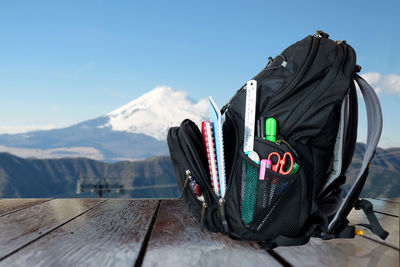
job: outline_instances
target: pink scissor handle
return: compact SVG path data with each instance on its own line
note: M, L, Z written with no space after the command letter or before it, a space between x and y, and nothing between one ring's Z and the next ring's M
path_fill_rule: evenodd
M269 160L271 160L272 166L272 171L277 172L278 172L280 163L281 162L281 158L280 154L276 152L273 152L269 154L268 159ZM277 161L276 164L273 164L273 162L271 158L272 156L276 156L277 157Z
M281 161L280 159L280 164L279 173L285 175L287 175L293 170L294 162L292 154L290 152L286 152L283 157ZM287 171L283 171L283 169L286 163L286 160L285 160L288 156L290 160L290 167Z

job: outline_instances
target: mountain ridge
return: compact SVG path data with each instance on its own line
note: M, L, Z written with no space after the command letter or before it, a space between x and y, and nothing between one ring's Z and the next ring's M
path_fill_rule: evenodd
M188 118L199 124L204 120L208 110L208 104L207 99L202 99L196 103L196 102L188 97L186 92L180 91L176 91L169 87L164 86L160 86L119 108L105 115L110 120L105 124L98 127L109 127L116 131L123 131L148 135L153 137L158 140L165 140L168 128L186 118Z
M171 163L168 157L154 157L150 159L141 161L124 161L113 163L107 163L86 158L41 159L24 159L8 153L0 153L0 197L27 197L31 198L44 197L81 197L76 192L78 180L93 177L100 179L107 179L121 183L126 188L131 188L137 186L151 186L144 191L126 192L125 195L116 195L124 197L167 197L176 196L178 191L176 186ZM154 185L170 185L174 185L160 189L150 188ZM95 195L85 194L86 197L95 197Z
M185 118L189 118L198 123L205 118L208 107L206 98L196 102L188 97L186 92L176 91L169 87L157 87L125 105L99 117L81 122L68 127L48 130L16 134L0 134L0 151L11 153L24 158L32 157L41 158L87 157L108 162L114 162L122 160L139 160L160 155L168 155L168 149L166 141L166 134L169 127L176 126Z
M126 188L135 187L147 187L143 190L135 190L126 193L123 197L162 197L175 198L179 196L171 161L169 157L159 156L140 161L122 161L114 163L108 163L85 158L41 159L25 159L6 153L0 153L0 197L81 197L75 193L76 184L79 179L87 177L108 178L121 182ZM370 173L361 196L373 198L381 197L392 198L400 197L400 171L398 167L400 163L400 148L387 149L378 149L370 169ZM347 192L361 165L362 153L365 148L365 144L357 144L353 162L347 173L348 180L343 189ZM164 188L156 188L160 185L174 185ZM89 198L95 195L84 195ZM113 195L114 198L122 195Z

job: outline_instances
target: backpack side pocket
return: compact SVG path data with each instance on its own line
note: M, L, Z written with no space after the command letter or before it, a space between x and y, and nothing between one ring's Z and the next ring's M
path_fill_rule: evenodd
M184 200L189 210L195 218L199 221L201 220L201 211L203 203L204 198L199 198L197 194L189 191L189 173L191 176L191 173L184 153L181 144L178 134L180 127L173 127L168 130L167 140L170 153L170 156L174 170L174 172L181 198Z
M208 164L205 150L200 132L196 124L189 120L184 120L179 127L171 128L168 137L168 143L170 150L171 158L177 179L178 185L181 189L182 196L186 203L190 211L200 223L202 228L204 227L211 231L216 232L222 231L222 226L218 202L214 193L211 188L211 181L205 168ZM201 192L201 196L197 195L196 185Z

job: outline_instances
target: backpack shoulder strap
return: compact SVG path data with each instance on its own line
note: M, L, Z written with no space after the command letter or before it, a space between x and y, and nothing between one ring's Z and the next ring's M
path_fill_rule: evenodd
M348 100L347 113L345 125L345 139L343 145L344 146L343 151L342 172L342 176L346 172L352 161L352 160L356 145L358 124L358 104L356 88L354 82L355 81L351 81L350 92L349 90Z
M340 121L333 154L332 168L326 181L319 194L319 199L321 200L332 193L333 191L337 191L341 185L345 183L345 174L352 161L353 156L355 149L357 136L358 122L358 105L356 89L353 79L350 84L349 93L344 99L342 104Z
M328 227L328 233L336 233L342 229L347 222L346 218L349 213L356 203L367 178L370 163L375 153L381 134L383 121L381 107L377 95L373 89L363 78L356 74L355 79L359 86L365 102L367 113L367 117L368 131L367 136L366 149L361 167L353 184L346 197L341 204L337 212Z

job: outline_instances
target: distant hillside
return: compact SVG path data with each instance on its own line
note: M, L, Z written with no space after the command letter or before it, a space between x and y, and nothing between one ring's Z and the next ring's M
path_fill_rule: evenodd
M124 194L106 194L105 197L128 197L141 198L178 197L178 191L171 162L169 157L156 157L141 161L125 161L114 163L109 163L83 158L47 159L23 159L7 153L0 153L0 197L97 197L89 192L80 195L76 195L76 187L78 179L87 177L108 178L121 182L126 189ZM378 149L371 167L369 177L362 193L363 197L382 197L393 198L400 197L400 148L392 148L388 149ZM352 181L355 177L360 166L365 148L365 144L357 144L353 162L349 170L348 181L344 188L348 190Z
M87 177L108 178L112 180L119 181L124 185L126 189L124 195L110 195L116 197L129 197L144 198L149 197L153 198L160 197L176 197L178 193L171 163L169 157L155 157L148 160L131 162L127 161L115 163L108 163L82 158L50 159L23 159L7 153L0 153L0 197L96 197L96 195L88 193L81 195L76 194L77 183L78 179ZM161 188L153 187L155 185L167 185ZM106 194L105 197L110 196Z
M391 198L400 197L400 148L392 148L386 149L378 148L371 165L369 176L363 190L361 195L365 197L378 198L376 197ZM353 162L349 170L349 174L347 176L349 181L345 187L347 191L350 187L349 183L351 183L355 178L361 165L363 156L365 151L365 144L357 143L356 150L353 158Z

